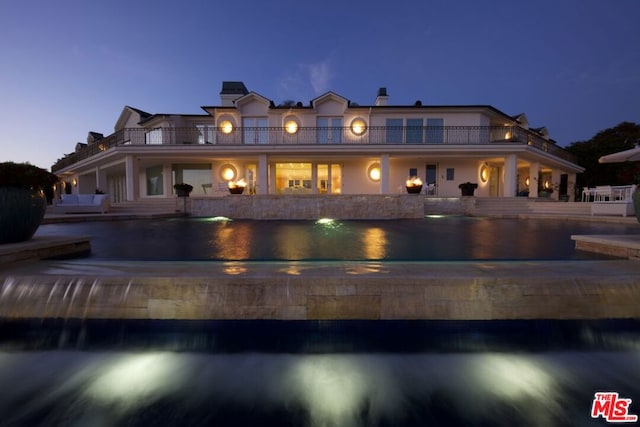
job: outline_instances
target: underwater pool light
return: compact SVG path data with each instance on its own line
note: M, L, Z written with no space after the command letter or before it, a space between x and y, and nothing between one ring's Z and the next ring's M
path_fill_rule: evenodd
M316 224L323 225L329 225L333 224L335 220L330 218L321 218L316 221Z
M233 221L232 219L224 216L214 216L216 217L207 218L207 221L212 222L228 222Z

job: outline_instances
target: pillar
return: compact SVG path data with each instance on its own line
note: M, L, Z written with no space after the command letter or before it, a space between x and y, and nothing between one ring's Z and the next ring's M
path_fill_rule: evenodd
M380 185L380 194L390 194L390 157L387 153L380 156L380 170L381 174Z
M531 162L529 169L529 198L538 198L538 184L539 186L538 180L540 168L540 164L537 162Z
M269 194L268 169L268 159L266 154L260 154L258 158L258 174L256 194L260 195L264 195Z
M515 197L517 192L517 154L510 154L505 157L504 180L504 197Z

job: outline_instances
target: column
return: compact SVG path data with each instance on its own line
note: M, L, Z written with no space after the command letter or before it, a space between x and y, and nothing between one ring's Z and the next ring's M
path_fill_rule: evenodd
M515 197L517 190L517 154L510 154L505 157L504 182L504 191L503 193L504 197Z
M268 159L266 154L260 154L258 157L258 177L256 187L257 185L257 190L256 194L261 195L269 194L268 169Z
M537 162L531 162L529 169L529 198L538 198L538 184L539 186L538 180L540 168L540 164Z
M101 191L105 193L108 191L107 185L107 180L106 171L102 169L98 166L96 169L95 175L96 183L96 189Z
M312 163L311 178L312 185L311 192L313 194L318 194L318 166L316 162Z
M163 193L167 198L173 194L173 189L172 187L174 183L172 181L172 165L168 163L163 165Z
M390 194L390 157L387 153L380 156L380 170L381 174L380 185L380 194Z
M125 168L126 190L126 201L134 201L139 195L139 174L137 162L135 160L134 156L128 154L125 158Z
M551 179L551 187L553 190L553 192L550 197L557 200L559 199L559 188L561 171L558 169L554 169L552 170Z

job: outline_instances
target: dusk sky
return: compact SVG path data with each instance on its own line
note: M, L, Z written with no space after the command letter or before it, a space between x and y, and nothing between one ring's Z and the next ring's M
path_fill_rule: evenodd
M532 127L546 126L560 146L591 138L595 133L624 121L640 122L640 0L489 0L312 1L308 0L284 1L136 1L0 0L0 161L29 162L47 169L92 131L110 134L125 104L152 113L202 114L201 105L218 105L222 80L241 80L251 90L279 103L288 99L305 103L329 90L365 106L373 103L378 87L387 87L390 104L459 105L488 104L510 115L525 112Z

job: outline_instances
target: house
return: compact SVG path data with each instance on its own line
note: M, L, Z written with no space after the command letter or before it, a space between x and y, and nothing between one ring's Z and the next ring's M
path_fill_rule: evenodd
M425 185L422 193L430 197L460 197L459 184L466 182L478 183L475 197L538 197L538 189L553 188L552 198L574 196L575 174L584 171L571 155L550 139L547 129L530 127L525 113L511 116L489 105L429 105L418 101L412 105L392 105L386 88L380 88L372 104L361 106L334 92L327 92L307 103L287 102L281 105L262 95L248 90L243 82L222 83L219 105L202 107L204 114L151 114L126 105L109 136L90 131L86 144L77 146L76 151L59 160L51 169L65 182L74 182L73 192L92 193L98 188L108 194L112 203L150 198L175 198L173 184L184 182L193 185L192 198L211 198L229 195L227 185L242 178L247 184L245 195L383 195L406 194L405 182L409 176L418 176Z

